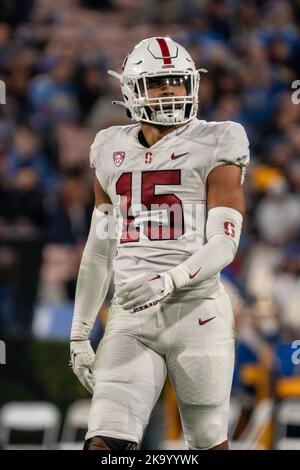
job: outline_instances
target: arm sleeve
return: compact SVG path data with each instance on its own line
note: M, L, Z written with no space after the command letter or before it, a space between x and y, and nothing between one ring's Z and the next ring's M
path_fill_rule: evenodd
M111 233L111 230L107 230L107 224L115 222L108 217L113 217L99 211L95 207L92 217L90 230L81 261L77 282L76 289L74 311L71 334L71 340L84 339L88 337L96 318L98 312L105 299L110 282L112 273L112 261L116 248L116 240L102 234Z

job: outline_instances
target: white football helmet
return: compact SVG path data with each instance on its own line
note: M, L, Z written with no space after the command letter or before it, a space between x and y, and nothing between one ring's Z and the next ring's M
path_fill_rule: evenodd
M126 107L128 115L135 121L142 121L154 124L167 126L186 123L196 116L198 107L198 92L200 77L200 72L208 72L204 69L197 69L191 57L184 47L169 38L155 37L140 41L124 60L121 75L109 69L108 74L117 77L120 81L124 102L112 102L116 104L120 104ZM171 93L165 92L160 97L150 98L148 91L152 88L160 88L163 84L179 86L185 84L185 94L181 96L175 96Z

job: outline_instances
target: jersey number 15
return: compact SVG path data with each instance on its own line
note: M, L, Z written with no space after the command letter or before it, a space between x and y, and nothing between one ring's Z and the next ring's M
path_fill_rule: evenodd
M121 175L116 183L116 194L121 195L120 208L120 213L123 223L120 243L138 242L141 238L146 238L150 240L169 240L176 239L184 234L184 219L182 202L175 194L171 193L155 194L155 187L165 185L181 185L181 170L157 170L155 171L145 171L141 172L141 189L140 200L137 205L138 209L132 205L132 172L126 172Z

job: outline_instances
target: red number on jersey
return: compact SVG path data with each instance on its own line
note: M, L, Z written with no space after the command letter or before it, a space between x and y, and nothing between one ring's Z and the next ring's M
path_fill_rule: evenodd
M127 172L122 174L119 178L116 183L116 194L119 194L121 196L120 207L120 212L122 216L123 222L123 227L121 239L121 243L133 242L139 240L139 227L134 227L134 216L130 215L131 213L132 186L132 172Z
M142 172L141 190L141 202L143 210L145 209L149 214L150 220L155 211L167 213L168 223L163 225L158 221L149 220L142 223L145 223L145 234L151 240L165 240L176 239L184 233L184 220L181 200L173 193L155 194L155 186L160 185L177 185L181 184L181 170L162 170L160 171L146 171ZM140 240L140 229L134 225L134 217L131 212L132 194L132 173L123 173L119 178L116 184L116 193L121 196L120 210L123 220L123 230L121 238L121 243L126 243Z

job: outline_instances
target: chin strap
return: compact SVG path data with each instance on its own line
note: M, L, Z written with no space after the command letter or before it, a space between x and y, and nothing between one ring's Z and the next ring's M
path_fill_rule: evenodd
M112 76L120 81L121 81L122 75L112 70L109 70L107 71L108 75ZM126 108L127 109L126 103L121 101L112 101L112 104L115 105L119 105Z
M115 105L119 105L126 108L127 110L127 107L125 103L126 102L118 101L112 101L112 104Z
M120 81L121 81L121 74L118 73L112 70L108 70L107 72L109 76L110 75L116 78Z

